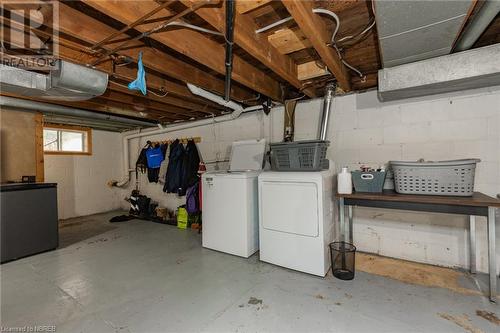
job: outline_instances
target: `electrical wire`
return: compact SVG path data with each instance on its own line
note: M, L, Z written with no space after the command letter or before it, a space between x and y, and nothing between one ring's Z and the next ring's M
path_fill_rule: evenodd
M376 22L374 21L376 20L372 20L372 22L363 30L359 33L355 35L346 36L338 40L336 41L338 42L342 42L351 39L357 38L362 36L371 30L374 26Z
M315 14L325 14L333 18L336 23L334 31L331 37L331 44L335 49L340 59L344 65L356 73L361 78L362 82L366 82L366 77L363 73L343 59L340 51L337 45L336 36L338 32L340 25L340 20L337 14L329 10L321 8L317 8L312 10ZM256 30L255 33L261 33L291 20L292 16L282 19L262 28ZM343 41L347 40L364 35L366 33L375 25L375 19L368 27L358 34L353 36L347 36L340 39L339 41Z
M202 32L211 34L225 37L224 34L223 34L218 31L208 29L194 25L185 22L179 21L174 21L169 23L161 25L155 28L149 32L149 34L157 32L161 30L170 26L179 26Z
M358 74L361 79L362 83L366 81L366 77L363 73L343 59L343 57L337 45L337 42L335 38L339 29L340 25L340 20L338 16L333 12L325 9L319 8L315 9L312 9L313 13L320 14L318 13L325 14L331 17L335 20L336 26L331 38L331 45L336 51L339 57L339 58L344 65L353 71Z
M161 98L166 97L169 93L168 91L164 91L166 92L162 95L158 94L151 90L148 90L148 92L149 92L156 96Z
M317 14L320 13L328 15L334 19L336 23L336 26L331 38L331 42L334 43L335 43L335 38L340 26L340 20L338 16L333 12L329 10L320 8L315 8L317 9L313 9L312 12Z
M286 18L285 18L268 25L256 30L255 29L255 33L261 33L271 29L275 27L285 23L293 19L292 18L291 16Z

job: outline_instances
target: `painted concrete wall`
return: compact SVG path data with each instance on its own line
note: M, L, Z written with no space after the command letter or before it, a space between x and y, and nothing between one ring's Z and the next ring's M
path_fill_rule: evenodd
M236 140L263 138L269 139L268 135L269 131L270 117L266 116L261 112L256 113L244 114L236 120L229 122L221 123L153 136L144 137L140 139L132 140L130 144L130 166L134 167L141 148L145 145L148 140L155 141L166 140L187 137L202 137L202 142L197 145L202 158L206 162L208 170L223 170L227 169L231 143ZM180 205L185 203L185 197L179 197L175 194L168 194L163 192L163 182L166 171L167 161L165 161L160 168L160 183L149 183L145 174L139 176L139 186L142 194L146 195L152 198L162 206L174 210ZM131 181L127 191L130 192L135 186L135 174L131 174ZM215 161L223 161L220 163L211 163Z
M93 130L92 136L93 144L93 151L91 156L83 155L45 155L45 181L58 183L58 209L59 219L63 219L119 209L125 196L123 190L110 188L105 184L111 179L117 179L121 178L122 152L122 137L120 133Z
M495 196L500 190L500 87L386 103L378 102L375 91L338 97L334 102L334 109L329 128L329 138L332 144L328 152L329 158L334 161L337 169L345 165L356 169L362 164L377 166L391 160L415 160L421 158L429 160L439 160L475 157L482 159L477 171L476 190ZM359 250L409 260L446 266L469 267L467 221L466 217L437 214L429 214L359 208L355 210L354 240ZM135 163L139 149L149 139L167 139L190 136L203 137L199 147L205 161L228 159L231 141L254 138L265 138L273 142L282 140L283 108L277 107L267 116L260 112L250 114L231 122L213 125L137 140L132 144L131 163ZM296 140L316 138L322 99L298 103L296 114ZM174 208L184 201L171 194L167 195L162 192L160 184L148 184L145 176L140 176L141 191L167 207ZM478 219L478 270L487 271L486 227L483 219ZM227 163L209 164L209 169L225 168ZM500 265L500 247L497 251L497 265ZM500 229L496 236L500 241Z

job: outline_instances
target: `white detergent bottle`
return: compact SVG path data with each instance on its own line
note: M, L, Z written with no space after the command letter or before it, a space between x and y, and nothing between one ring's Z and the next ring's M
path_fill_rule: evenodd
M352 176L347 167L343 167L341 171L337 176L338 186L337 190L339 194L352 194Z

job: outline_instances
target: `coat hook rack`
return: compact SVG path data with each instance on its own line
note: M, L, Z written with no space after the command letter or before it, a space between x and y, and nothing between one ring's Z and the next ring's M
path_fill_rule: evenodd
M193 140L196 143L200 143L201 141L201 137L184 137L180 138L177 138L181 144L187 144L189 140ZM168 140L156 141L149 141L147 142L153 145L162 144L167 144L169 145L177 139L166 139Z

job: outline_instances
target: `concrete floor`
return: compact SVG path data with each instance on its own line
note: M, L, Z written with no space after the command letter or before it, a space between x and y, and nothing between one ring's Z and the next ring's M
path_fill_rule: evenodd
M201 248L201 235L191 230L180 230L171 226L136 220L109 225L106 221L117 212L74 220L74 225L61 228L63 248L1 265L1 328L41 325L55 325L58 332L143 332L190 331L235 332L278 331L311 332L315 331L356 332L500 332L499 305L491 304L486 297L453 292L449 289L420 286L358 271L354 281L340 281L329 275L324 279L259 262L258 255L245 259ZM83 226L86 220L92 232L85 232Z

